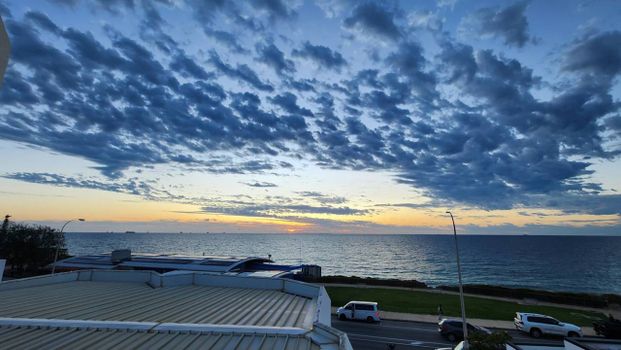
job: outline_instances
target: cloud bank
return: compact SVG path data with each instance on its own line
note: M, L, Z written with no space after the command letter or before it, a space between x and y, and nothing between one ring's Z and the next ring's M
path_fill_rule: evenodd
M71 27L35 8L19 15L5 6L0 7L13 45L11 61L0 96L0 138L92 161L104 178L99 182L71 180L56 174L4 174L9 178L23 181L133 193L141 183L127 183L126 172L166 164L219 174L258 174L295 167L295 160L309 161L322 168L392 172L396 181L413 186L440 204L457 203L484 209L546 207L571 212L618 214L618 195L605 194L601 185L591 180L595 160L617 160L619 155L620 103L614 91L621 69L621 31L604 31L570 39L557 58L562 79L552 80L537 75L527 65L502 53L459 41L450 33L431 30L436 50L431 51L408 24L399 5L376 2L342 4L327 17L337 22L344 40L363 46L381 48L382 53L369 58L329 42L322 42L271 30L291 26L300 20L298 5L277 1L227 2L171 2L105 1L86 4L76 0L52 2L71 11L86 5L95 14L130 12L139 19L136 37L105 23L96 29ZM528 2L517 2L508 6L480 9L470 16L476 31L501 39L505 45L521 48L534 41L528 22ZM300 204L223 207L203 206L205 210L237 215L264 216L297 212L363 216L367 211L339 205L335 199L322 198L327 207ZM163 13L179 10L202 29L210 44L197 50L184 39L169 35L171 23ZM248 187L265 188L277 186L270 182L251 182ZM543 86L553 93L537 94Z

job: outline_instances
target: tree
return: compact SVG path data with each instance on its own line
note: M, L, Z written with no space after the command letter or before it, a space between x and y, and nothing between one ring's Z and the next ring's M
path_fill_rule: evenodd
M474 332L468 337L470 349L473 350L498 350L505 349L505 344L511 340L511 336L507 332L501 331L497 331L490 334L486 334L481 332Z
M4 250L6 246L7 242L7 237L9 225L9 221L10 215L7 214L0 229L0 258L1 258L5 257Z
M11 269L11 275L36 274L53 262L55 254L57 248L66 254L64 236L51 227L9 223L6 218L4 223L0 232L0 257L7 259L7 264Z

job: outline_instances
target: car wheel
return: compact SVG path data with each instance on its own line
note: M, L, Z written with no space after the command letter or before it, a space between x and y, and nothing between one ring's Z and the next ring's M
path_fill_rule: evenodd
M346 318L345 314L340 314L339 317L339 319L343 321L347 320L347 316Z
M532 337L537 338L541 337L542 333L539 329L535 328L532 328L529 333Z
M450 333L447 335L447 339L451 342L455 342L457 339L456 335L452 333Z
M579 334L576 332L571 331L568 333L568 337L579 337Z
M375 321L374 320L373 317L369 316L367 318L367 322L371 323Z

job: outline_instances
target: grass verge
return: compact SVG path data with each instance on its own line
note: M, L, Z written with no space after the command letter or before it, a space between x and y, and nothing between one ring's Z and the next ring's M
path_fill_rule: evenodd
M456 317L460 315L459 296L439 293L380 288L332 287L326 287L333 306L341 306L352 300L378 301L381 310L407 313L436 315L438 305L442 305L445 316ZM556 318L564 322L568 322L583 326L591 326L593 321L606 317L601 313L557 307L534 305L521 305L517 303L467 296L465 300L467 317L496 320L512 321L517 311L545 314Z

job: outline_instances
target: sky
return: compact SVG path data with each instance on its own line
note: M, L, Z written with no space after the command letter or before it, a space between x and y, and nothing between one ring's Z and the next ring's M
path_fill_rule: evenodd
M621 83L621 3L613 0L488 1L440 0L401 1L167 0L0 0L0 12L11 41L11 56L0 92L0 211L18 222L59 226L68 219L86 218L67 229L71 231L346 233L452 233L447 210L454 212L459 232L486 234L550 234L621 235Z

